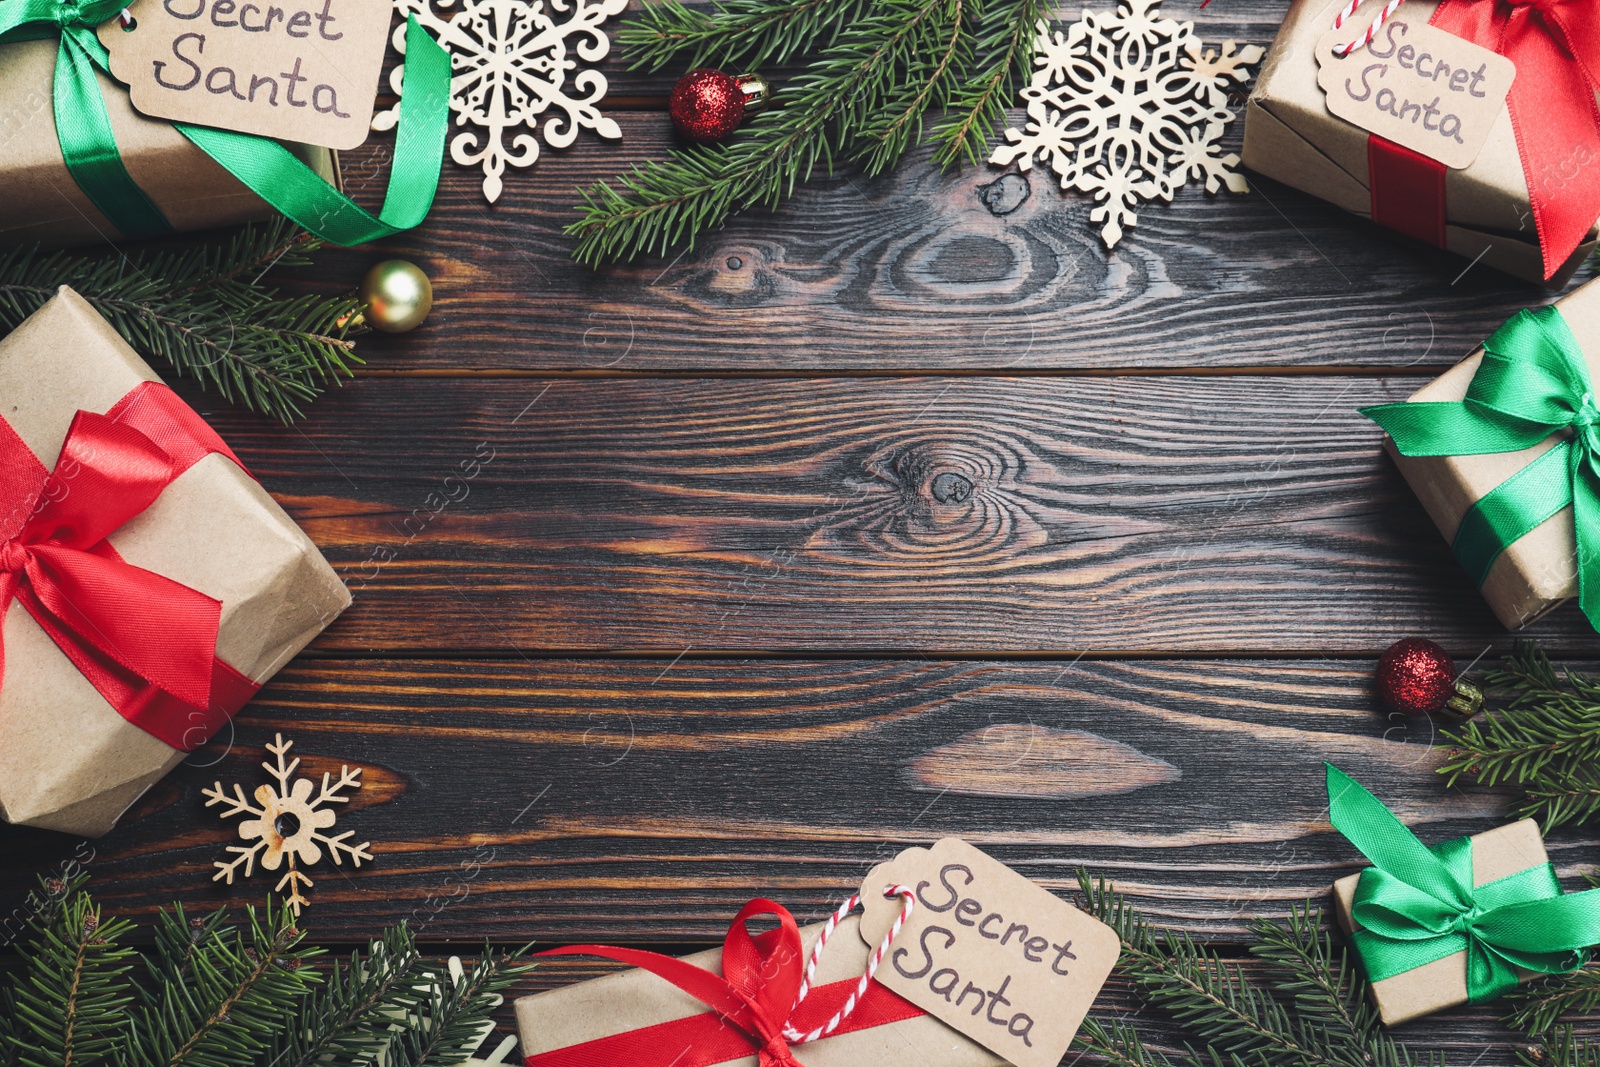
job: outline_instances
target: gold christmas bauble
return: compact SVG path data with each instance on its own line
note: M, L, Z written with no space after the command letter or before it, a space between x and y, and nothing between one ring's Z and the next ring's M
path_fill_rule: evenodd
M365 276L357 293L363 305L362 318L366 325L383 332L400 333L412 330L424 320L432 307L432 291L430 282L422 270L408 261L394 259L379 262Z

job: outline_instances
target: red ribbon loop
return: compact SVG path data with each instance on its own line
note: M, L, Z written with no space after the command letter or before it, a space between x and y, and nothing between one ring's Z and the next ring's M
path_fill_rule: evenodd
M669 1067L704 1067L755 1054L761 1067L801 1067L783 1033L786 1025L805 1033L835 1013L859 983L854 979L814 988L793 1019L789 1017L804 974L805 962L798 925L784 906L764 898L748 902L734 919L724 940L721 976L676 958L642 950L593 945L580 945L544 951L537 956L598 955L648 970L708 1005L713 1011L526 1057L527 1067ZM850 1016L833 1033L842 1034L915 1017L924 1013L874 980ZM778 928L751 936L745 922L761 914L776 917Z
M1442 0L1431 19L1433 25L1506 56L1516 64L1516 74L1507 101L1530 196L1530 203L1541 247L1545 277L1554 275L1582 242L1600 215L1600 115L1594 94L1600 85L1600 0Z
M20 437L0 419L0 467L9 471L0 484L10 516L0 534L0 623L13 600L18 601L118 713L175 748L193 749L254 693L254 684L215 657L221 603L170 578L125 562L105 538L151 506L168 484L211 451L238 459L192 411L160 383L149 382L135 388L105 415L80 411L71 423L54 470L47 472ZM0 679L4 668L4 647L0 641Z

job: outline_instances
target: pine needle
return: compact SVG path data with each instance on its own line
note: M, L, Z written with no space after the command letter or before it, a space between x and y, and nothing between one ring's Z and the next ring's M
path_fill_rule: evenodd
M1292 911L1287 925L1263 921L1253 924L1251 953L1266 964L1269 981L1254 980L1246 968L1196 944L1185 931L1159 931L1102 880L1096 881L1080 870L1079 882L1086 910L1116 931L1123 944L1119 966L1134 982L1149 1007L1169 1017L1202 1044L1180 1067L1409 1067L1421 1063L1442 1067L1442 1057L1420 1057L1387 1035L1366 1000L1367 985L1310 903ZM1173 1067L1166 1055L1154 1050L1128 1024L1088 1020L1077 1041L1114 1067Z
M803 71L776 90L771 104L727 143L686 148L580 191L579 219L565 229L578 240L573 257L592 266L687 246L737 213L753 208L775 208L819 168L831 176L836 160L858 164L869 177L890 169L923 140L929 113L950 113L934 130L935 158L944 166L979 158L1030 68L1036 21L1049 11L1043 0L876 0L720 0L708 12L671 1L647 6L617 33L636 67L656 69L689 57L692 64L713 58L723 66L750 66L810 55Z
M284 296L261 281L276 266L305 266L324 242L283 219L245 226L224 242L179 250L141 250L128 254L85 254L24 248L0 251L0 330L10 330L55 295L61 285L70 285L104 316L136 351L179 377L190 377L229 400L289 422L303 414L302 405L351 374L350 365L359 362L347 323L359 306L354 296Z
M1484 681L1490 700L1504 702L1442 736L1450 751L1439 771L1452 784L1467 776L1486 786L1509 784L1518 786L1525 796L1513 809L1518 816L1538 819L1546 832L1566 824L1580 824L1600 814L1600 681L1570 669L1558 673L1542 650L1530 642L1518 642L1499 670L1485 672Z
M20 965L0 976L0 1064L38 1067L448 1067L465 1059L492 1025L489 1015L511 983L531 969L517 954L490 953L464 967L459 978L423 963L405 926L392 928L346 964L334 964L325 979L309 962L323 951L310 946L283 904L248 910L243 927L232 925L224 911L191 918L178 904L158 916L154 950L143 955L118 943L133 932L130 922L102 917L78 878L69 883L45 882L29 901L35 912L20 947Z
M1555 1032L1547 1043L1518 1051L1518 1067L1600 1067L1600 1045L1586 1039L1577 1038L1571 1026L1566 1026Z

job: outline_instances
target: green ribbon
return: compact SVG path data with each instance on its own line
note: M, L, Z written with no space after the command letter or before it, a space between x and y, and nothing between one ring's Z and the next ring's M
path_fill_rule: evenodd
M408 17L403 101L390 180L383 206L376 218L332 187L282 145L271 139L175 122L174 127L278 211L332 243L351 246L415 227L426 216L437 190L448 118L450 67L449 54L423 30L414 17ZM0 44L57 37L59 41L53 84L53 109L58 138L68 171L91 202L126 238L139 239L172 233L172 225L128 173L114 139L96 71L110 72L108 54L94 28L117 15L131 0L0 0Z
M1474 455L1515 451L1535 446L1555 433L1563 436L1555 445L1476 502L1463 516L1452 546L1455 556L1480 586L1498 555L1508 546L1568 506L1574 509L1580 604L1591 624L1600 630L1600 502L1600 414L1582 350L1557 307L1521 310L1485 340L1482 361L1462 402L1389 403L1360 410L1389 433L1404 456Z
M1585 949L1600 942L1600 889L1563 895L1551 864L1545 863L1483 885L1474 885L1473 840L1463 837L1428 848L1370 792L1332 764L1325 765L1331 824L1375 865L1361 873L1351 914L1362 928L1351 936L1371 981L1380 981L1463 951L1468 952L1467 991L1472 1003L1494 999L1518 985L1518 969L1545 974L1567 973L1582 965Z

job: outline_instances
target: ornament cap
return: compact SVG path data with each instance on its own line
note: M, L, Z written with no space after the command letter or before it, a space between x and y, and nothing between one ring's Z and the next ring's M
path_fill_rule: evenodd
M765 77L757 73L747 72L736 77L735 82L743 96L745 116L755 114L765 109L771 102L772 93L770 84Z
M1481 689L1464 678L1459 678L1454 685L1454 695L1446 702L1443 710L1449 713L1454 717L1463 720L1471 718L1483 708L1484 695Z

